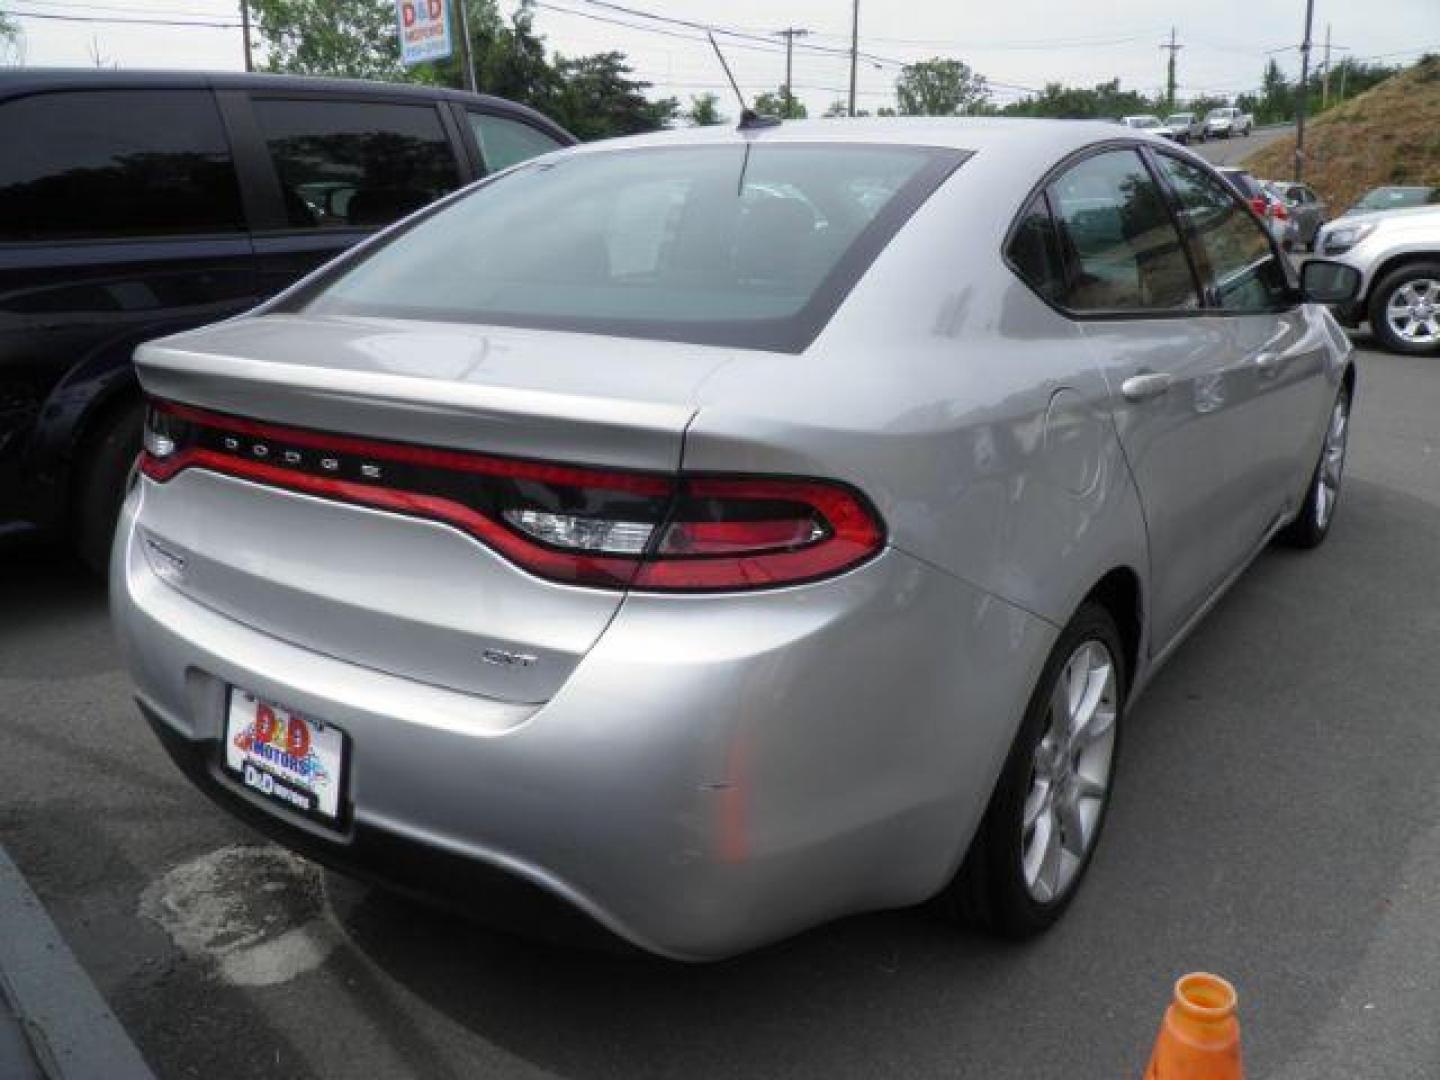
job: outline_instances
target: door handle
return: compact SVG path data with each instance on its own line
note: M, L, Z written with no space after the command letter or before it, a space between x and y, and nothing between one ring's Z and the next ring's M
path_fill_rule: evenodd
M1256 354L1253 358L1254 365L1265 375L1272 376L1278 372L1283 362L1283 354L1267 350Z
M1135 375L1125 379L1121 386L1122 397L1131 402L1142 402L1156 398L1166 393L1170 387L1173 378L1167 373L1149 372Z

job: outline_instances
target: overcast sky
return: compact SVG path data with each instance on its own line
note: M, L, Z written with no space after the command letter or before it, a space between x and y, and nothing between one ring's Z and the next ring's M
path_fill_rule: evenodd
M863 109L893 104L893 85L901 63L938 55L961 58L990 79L997 99L1004 102L1055 79L1085 85L1119 76L1125 86L1151 92L1164 85L1166 53L1158 47L1174 25L1179 43L1178 80L1181 96L1202 92L1230 95L1256 87L1269 51L1297 45L1303 31L1304 0L1211 0L1171 5L1141 0L860 0L860 48L873 57L860 63L859 102ZM31 65L90 65L94 54L119 67L239 69L243 64L239 27L193 25L201 21L238 24L239 0L0 0L0 9L17 18L24 31L24 60ZM692 29L645 19L590 0L540 0L536 23L552 49L570 56L615 49L628 53L637 75L656 84L652 95L673 94L685 102L708 89L723 93L722 110L734 115L731 97L708 44ZM788 26L812 31L795 48L794 86L814 115L847 92L850 0L613 0L623 8L731 28L764 38ZM1397 62L1412 60L1427 48L1440 53L1440 0L1315 0L1316 63L1328 23L1333 27L1334 53ZM779 42L721 38L746 96L777 87L784 79L784 52ZM77 19L188 20L192 25L165 26ZM1274 53L1286 71L1299 72L1298 50Z

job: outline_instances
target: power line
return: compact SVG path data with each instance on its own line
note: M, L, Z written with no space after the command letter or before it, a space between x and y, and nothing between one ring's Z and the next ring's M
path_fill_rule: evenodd
M979 41L969 40L962 42L952 39L897 38L872 36L867 39L878 43L942 49L949 51L980 51L1037 50L1053 48L1087 48L1110 44L1128 43L1143 40L1158 31L1152 29L1119 37L1109 34L1092 37L1068 37L1049 39L1027 39L1015 41ZM816 36L839 40L849 35L820 32Z
M86 0L22 0L26 5L45 8L59 8L65 10L79 9L88 12L116 12L130 15L147 16L160 16L164 15L189 16L204 19L214 19L226 17L224 12L208 11L193 9L138 7L131 5L119 5L112 3L97 3Z
M114 16L91 16L73 15L45 12L23 11L11 8L6 13L15 17L24 18L93 24L97 23L181 27L222 28L229 29L242 27L240 22L137 18Z
M738 39L773 44L765 35L723 25L706 23L669 16L604 0L576 0L586 4L634 17ZM795 47L814 52L848 57L852 51L848 48L839 48L804 42L798 42ZM872 63L901 67L906 66L908 61L861 51L858 56Z
M534 0L534 6L540 9L566 14L610 25L614 25L680 40L702 44L706 42L705 38L672 30L625 21L611 17L560 6L541 0ZM784 50L777 43L769 42L764 46L736 43L727 44L729 48L777 55Z

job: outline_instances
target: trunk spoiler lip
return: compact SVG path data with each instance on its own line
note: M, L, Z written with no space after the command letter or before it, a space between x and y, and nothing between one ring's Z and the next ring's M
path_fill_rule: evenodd
M190 350L158 342L139 347L134 361L142 390L151 396L230 413L257 416L299 426L337 426L355 434L560 461L591 461L598 467L679 469L684 433L699 411L698 403L654 402L552 390L461 382L387 372L361 371ZM316 411L326 414L323 422L316 420Z

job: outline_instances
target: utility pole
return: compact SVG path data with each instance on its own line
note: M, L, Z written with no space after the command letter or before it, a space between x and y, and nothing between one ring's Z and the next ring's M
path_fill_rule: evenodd
M1176 29L1172 26L1169 42L1160 44L1160 48L1169 51L1167 88L1167 111L1174 113L1176 100L1176 53L1185 46L1176 43Z
M1322 110L1328 107L1328 94L1331 66L1331 24L1327 22L1326 27L1324 53L1324 71L1322 79Z
M1301 75L1298 93L1296 115L1297 119L1296 146L1294 160L1294 180L1298 183L1303 181L1305 123L1308 92L1309 58L1312 45L1312 29L1314 0L1306 0L1306 15L1304 35L1301 47Z
M466 0L451 0L453 7L458 11L458 35L460 39L460 56L465 85L471 93L479 93L471 45Z
M245 72L253 72L253 66L251 38L251 27L248 0L240 0L240 9L241 13Z
M794 97L792 89L792 73L793 43L795 38L809 35L812 31L802 28L789 27L775 32L776 36L784 36L786 43L786 59L784 88L785 110L785 119L793 118L794 108Z
M853 118L856 113L856 96L857 74L859 9L859 0L852 0L852 34L850 58L850 71L848 109L849 116Z

